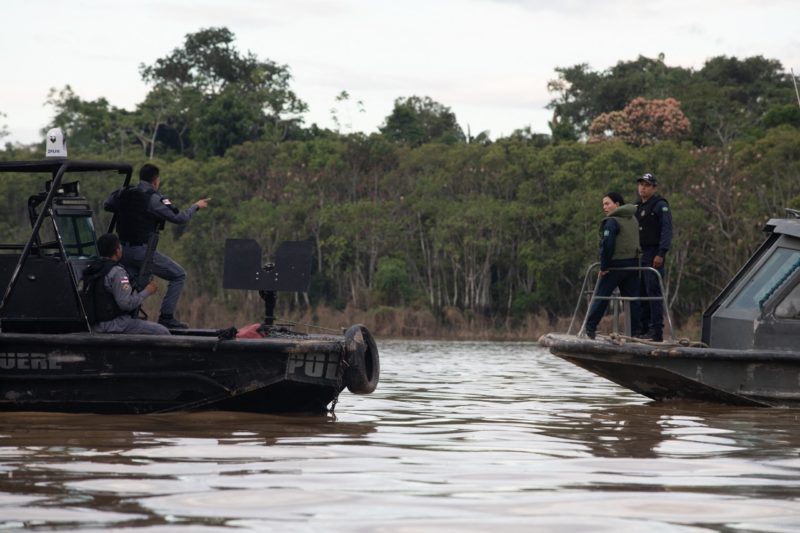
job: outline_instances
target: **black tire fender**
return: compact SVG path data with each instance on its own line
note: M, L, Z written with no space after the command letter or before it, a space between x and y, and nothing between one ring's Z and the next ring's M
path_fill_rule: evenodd
M355 394L369 394L375 390L379 382L380 366L378 350L375 341L366 326L357 324L350 327L345 333L345 360L347 364L344 374L344 382L349 391Z

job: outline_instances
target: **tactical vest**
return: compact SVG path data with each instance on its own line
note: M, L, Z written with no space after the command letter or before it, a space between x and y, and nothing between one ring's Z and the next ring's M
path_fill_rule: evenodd
M116 228L121 241L128 244L137 245L146 244L150 236L156 229L159 220L149 213L148 207L152 196L156 190L143 191L137 187L130 186L124 189L119 196L118 218Z
M639 227L639 233L641 246L656 247L660 244L661 236L661 224L658 215L658 210L662 209L661 201L664 205L668 206L668 202L658 194L654 194L648 201L637 206L636 216ZM657 211L657 205L659 206Z
M619 228L619 233L616 238L614 252L612 256L612 260L620 260L637 258L640 250L639 243L639 227L635 217L636 207L632 204L626 204L616 209L607 217L601 222L601 234L605 221L612 218L617 221Z
M120 309L111 292L106 289L104 284L106 276L117 263L107 258L102 258L92 262L84 271L83 278L83 288L81 292L81 298L90 325L111 320L121 315L130 314Z

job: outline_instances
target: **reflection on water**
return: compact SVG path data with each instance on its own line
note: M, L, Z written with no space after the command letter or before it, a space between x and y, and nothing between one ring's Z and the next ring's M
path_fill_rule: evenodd
M422 342L382 342L382 381L377 392L368 396L342 395L336 418L200 413L137 417L16 413L0 414L0 529L80 529L139 528L152 530L261 530L422 531L428 530L481 531L488 529L566 531L796 531L800 526L800 411L731 408L693 404L655 404L547 354L533 344Z

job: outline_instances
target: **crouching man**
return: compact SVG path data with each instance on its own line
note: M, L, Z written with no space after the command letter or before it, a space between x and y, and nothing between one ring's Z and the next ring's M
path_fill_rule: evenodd
M119 264L122 257L122 246L116 234L104 234L96 241L100 258L92 262L84 271L82 296L87 315L94 333L113 333L169 335L169 330L163 325L134 317L144 300L157 292L157 284L151 280L141 293L134 290L124 267Z

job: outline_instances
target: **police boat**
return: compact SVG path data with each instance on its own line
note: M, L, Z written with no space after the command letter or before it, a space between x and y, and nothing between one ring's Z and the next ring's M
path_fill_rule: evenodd
M619 323L615 315L613 333L590 340L581 331L571 335L572 325L566 334L549 333L538 339L541 345L549 348L552 354L654 400L685 400L751 406L800 407L800 211L787 209L787 218L769 220L764 229L768 237L703 314L701 342L675 341L667 311L665 316L670 334L662 343L640 341L630 336L630 325L625 326L625 334L618 333ZM612 296L618 304L624 298ZM582 290L581 300L589 293Z
M224 288L258 290L265 304L265 321L247 329L247 335L234 335L233 328L173 330L171 335L93 334L81 295L82 272L97 254L95 225L90 201L80 193L79 180L67 181L67 177L122 178L124 187L131 183L132 166L122 163L68 160L60 131L48 133L47 160L0 162L0 177L30 184L32 176L45 179L45 190L32 194L26 203L30 229L24 242L0 245L0 393L0 411L41 411L131 414L199 410L220 410L262 413L319 412L332 411L344 387L356 394L370 394L378 386L380 367L377 346L367 327L357 324L338 334L306 334L273 322L276 291L306 291L310 276L312 247L311 241L284 243L277 249L273 263L262 264L262 250L255 241L244 239L227 240L225 247ZM107 231L113 231L113 218Z

